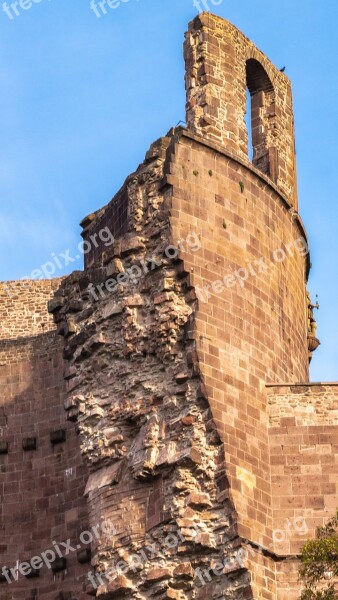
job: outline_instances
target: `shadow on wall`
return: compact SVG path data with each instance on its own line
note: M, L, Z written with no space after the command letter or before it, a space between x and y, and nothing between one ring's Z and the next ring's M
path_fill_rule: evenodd
M63 405L64 391L62 345L55 332L0 342L0 379L2 386L0 413L0 469L1 495L0 598L4 600L49 599L51 592L61 591L81 592L89 565L79 563L79 559L90 558L89 552L81 555L76 551L62 557L58 556L49 569L45 560L41 569L32 569L19 563L28 562L44 553L52 559L53 541L66 551L60 542L66 542L69 538L76 548L81 532L88 529L86 503L83 494L87 478L87 471L83 464L77 437L72 424L67 423ZM3 566L11 570L9 584L3 570Z

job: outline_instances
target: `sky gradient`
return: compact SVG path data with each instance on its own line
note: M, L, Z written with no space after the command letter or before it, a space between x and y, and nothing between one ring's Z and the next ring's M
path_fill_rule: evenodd
M1 280L14 280L30 274L56 255L70 249L71 257L76 256L80 235L79 222L84 216L108 202L124 181L143 159L150 144L185 117L184 69L182 47L187 24L198 12L192 0L127 0L98 19L90 8L89 0L42 0L10 19L0 3L0 221ZM338 338L337 298L338 294L338 235L337 105L338 39L336 32L338 6L335 0L319 3L312 0L286 0L282 3L224 0L218 7L209 2L210 11L229 20L240 29L279 67L285 66L293 85L296 132L300 213L305 223L310 242L312 267L309 285L312 296L319 295L318 332L322 345L314 356L310 377L316 381L337 381L338 377L335 342ZM83 267L80 259L55 272L56 277Z

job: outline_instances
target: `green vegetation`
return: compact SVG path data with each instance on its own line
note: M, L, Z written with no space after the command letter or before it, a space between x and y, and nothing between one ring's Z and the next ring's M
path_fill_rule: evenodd
M336 515L325 526L317 530L316 539L308 541L302 549L301 557L302 565L300 569L300 579L305 583L305 588L301 596L301 600L338 600L338 509Z

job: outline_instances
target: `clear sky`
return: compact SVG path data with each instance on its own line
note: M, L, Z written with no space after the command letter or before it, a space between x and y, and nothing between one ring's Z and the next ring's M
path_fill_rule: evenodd
M29 274L56 255L70 248L73 257L80 239L79 221L86 215L109 201L127 176L142 161L149 144L185 118L184 68L182 53L182 43L187 24L198 12L192 0L125 0L99 18L90 9L88 0L37 0L27 9L18 8L19 17L12 8L6 13L0 0L0 222L1 280L14 280ZM244 0L223 0L217 7L209 0L210 11L231 21L256 43L277 66L284 67L293 84L296 126L300 209L310 240L313 267L309 284L312 295L319 294L318 334L323 344L313 358L312 379L318 381L338 380L337 350L338 334L338 187L337 152L338 113L337 108L338 0L284 0L280 2ZM83 266L79 259L54 275L62 275ZM31 0L20 0L27 8Z

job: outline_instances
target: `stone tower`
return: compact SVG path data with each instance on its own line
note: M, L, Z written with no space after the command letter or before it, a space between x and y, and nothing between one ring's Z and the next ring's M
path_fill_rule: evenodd
M301 546L336 509L337 469L335 462L338 384L309 384L309 357L318 343L306 293L309 259L307 238L298 210L291 84L233 24L205 12L191 22L185 41L187 105L187 127L175 128L151 146L144 161L107 206L82 221L86 268L64 279L49 304L58 333L64 338L62 378L59 364L61 356L52 325L46 340L49 367L59 365L53 389L64 401L69 426L62 426L61 402L54 405L55 427L47 441L60 450L45 460L53 476L53 485L44 492L46 519L58 516L50 539L63 541L85 527L92 533L90 547L78 549L58 563L56 584L45 565L18 587L2 576L0 599L48 598L78 600L87 598L228 599L296 600L299 596L297 555ZM10 445L17 420L27 414L27 406L18 400L21 365L12 370L4 354L4 383L10 386L3 409L4 470L19 458L12 457ZM20 560L28 560L29 552L40 555L48 538L48 524L27 543L12 535L4 523L3 561L6 566L18 551ZM17 494L18 509L25 498L16 479L4 479L4 509L11 493ZM44 458L28 448L30 481L37 480ZM5 338L1 344L27 344L27 337L41 339L42 331L29 331L17 333L13 342ZM249 160L249 138L246 115L248 93L250 98L253 159ZM46 435L28 419L24 438ZM32 374L39 365L33 351L26 367ZM32 286L31 303L42 288L43 282ZM22 479L28 468L24 461L15 470ZM35 411L39 397L31 397L29 412ZM5 304L4 317L19 306ZM33 502L30 514L33 522L39 505ZM36 420L46 423L47 412L40 412ZM66 503L64 512L58 496L62 493ZM31 524L22 535L28 540Z

